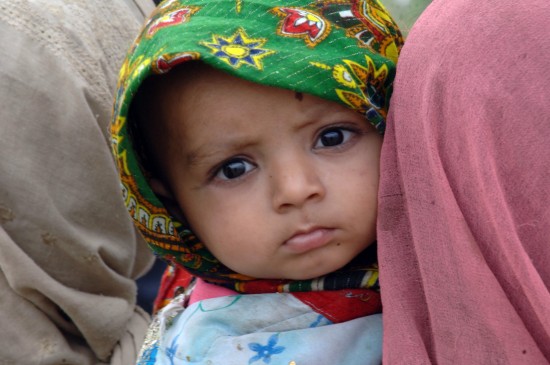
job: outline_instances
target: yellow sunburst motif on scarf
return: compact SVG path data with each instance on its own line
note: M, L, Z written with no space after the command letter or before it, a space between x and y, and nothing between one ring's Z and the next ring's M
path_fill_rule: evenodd
M276 52L261 47L266 43L267 39L263 38L256 39L248 37L244 29L240 28L230 37L225 37L218 35L212 35L212 42L200 42L200 44L209 48L212 52L212 54L234 68L238 68L244 64L260 70L264 69L260 59Z
M340 99L352 108L359 111L364 112L370 108L382 109L385 105L379 102L379 95L383 95L388 74L388 68L386 64L377 69L371 57L365 56L366 60L366 67L349 60L344 60L345 65L338 65L333 68L333 77L342 85L349 88L360 88L359 93L340 89L335 90ZM385 114L385 110L380 110L381 113ZM368 84L368 90L365 88Z

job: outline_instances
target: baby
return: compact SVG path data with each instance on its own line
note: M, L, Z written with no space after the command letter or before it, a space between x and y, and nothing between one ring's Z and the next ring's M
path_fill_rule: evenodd
M196 1L167 1L162 3L143 29L122 68L112 127L113 147L118 163L126 206L139 229L157 255L197 278L183 294L157 314L142 351L139 364L254 364L375 364L381 361L381 321L375 252L377 199L380 149L397 55L402 44L401 33L378 1Z

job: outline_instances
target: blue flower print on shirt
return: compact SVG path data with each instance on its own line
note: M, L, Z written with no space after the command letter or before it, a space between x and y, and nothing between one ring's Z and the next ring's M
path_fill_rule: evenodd
M178 347L177 342L179 335L172 340L171 346L166 349L166 354L170 361L170 365L174 365L174 358L176 355Z
M326 319L323 315L319 315L316 320L312 323L310 324L310 328L314 328L320 326L323 320L325 320L326 323L327 321L329 325L330 324L332 323Z
M274 334L268 339L268 343L265 346L258 343L251 343L247 346L253 351L258 353L249 360L249 365L262 359L264 363L269 364L271 360L271 356L273 355L282 353L286 348L282 346L276 346L278 341L278 334Z

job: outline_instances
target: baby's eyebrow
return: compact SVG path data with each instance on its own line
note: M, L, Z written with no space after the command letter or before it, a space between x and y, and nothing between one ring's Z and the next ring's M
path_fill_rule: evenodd
M202 165L207 164L209 160L210 160L216 156L223 154L223 150L217 146L213 144L203 144L195 149L188 151L185 156L186 160L188 166L198 166Z
M222 159L230 157L233 154L238 153L259 143L255 141L247 138L244 139L236 138L232 140L221 142L204 144L190 151L186 155L186 161L189 166L195 166L210 163L209 159Z
M186 159L187 165L191 166L202 165L200 164L204 162L203 161L208 159L208 157L209 157L216 154L216 152L208 153L202 153L197 150L195 150L190 152L186 155Z

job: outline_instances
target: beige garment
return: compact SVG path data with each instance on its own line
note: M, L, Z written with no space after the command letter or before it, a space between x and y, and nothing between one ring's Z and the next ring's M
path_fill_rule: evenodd
M107 129L118 70L125 52L136 35L142 20L138 16L153 9L153 4L141 9L131 0L88 1L78 0L49 0L15 1L0 0L0 328L0 365L15 364L133 364L150 319L136 304L135 278L146 271L153 260L147 248L136 234L123 205L114 164L109 151Z

